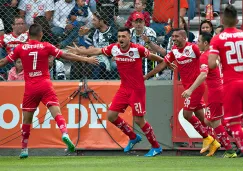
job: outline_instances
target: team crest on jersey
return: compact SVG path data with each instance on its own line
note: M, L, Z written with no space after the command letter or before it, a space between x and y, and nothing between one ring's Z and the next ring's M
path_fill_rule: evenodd
M187 57L188 56L190 55L190 51L188 49L184 49L186 50L184 51Z
M113 36L111 35L113 34L109 33L107 35L109 39Z
M129 54L130 57L133 57L134 56L134 52L132 51L130 51Z

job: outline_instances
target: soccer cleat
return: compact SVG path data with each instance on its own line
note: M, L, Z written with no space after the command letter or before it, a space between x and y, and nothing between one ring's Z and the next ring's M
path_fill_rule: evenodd
M158 147L160 148L151 148L149 152L143 156L147 157L153 157L157 155L162 153L162 147Z
M211 144L209 148L209 153L205 156L213 156L216 151L221 147L220 143L216 140L214 140L212 144Z
M132 149L135 144L140 142L142 139L140 135L138 134L136 134L136 138L133 140L129 140L128 145L124 148L124 152L128 152Z
M68 152L69 151L70 152L74 152L75 151L75 147L71 140L70 139L68 134L63 134L62 139L65 144L66 144Z
M207 151L212 143L213 143L214 139L214 138L209 135L207 136L209 137L204 138L203 141L203 146L200 152L201 153L203 153Z
M233 150L229 150L225 151L225 153L223 154L223 158L236 158L237 156L236 152Z
M25 149L21 149L21 152L19 156L20 159L23 159L28 157L28 148L23 148Z

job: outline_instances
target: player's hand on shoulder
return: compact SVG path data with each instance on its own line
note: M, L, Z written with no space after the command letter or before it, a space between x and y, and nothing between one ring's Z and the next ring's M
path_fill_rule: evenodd
M183 98L187 98L191 96L192 92L190 89L188 89L184 91L181 95Z

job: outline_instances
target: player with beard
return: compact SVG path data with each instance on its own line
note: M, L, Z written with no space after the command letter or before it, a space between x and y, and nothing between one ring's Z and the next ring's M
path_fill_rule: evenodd
M131 150L135 144L141 141L141 136L135 133L123 119L119 115L119 113L123 113L127 107L127 106L131 106L134 119L135 123L140 127L145 134L152 147L151 150L144 156L151 157L159 154L162 152L162 148L157 141L155 137L153 129L149 123L145 119L146 110L145 108L146 92L143 75L142 66L142 58L145 57L149 59L164 63L162 58L149 52L146 48L138 44L130 43L130 30L127 28L120 28L118 31L118 43L115 43L103 48L81 49L69 47L72 50L82 55L98 55L103 54L107 56L113 56L117 64L117 68L121 79L121 83L120 87L112 101L108 111L108 117L109 121L122 130L130 139L127 146L124 148L124 152L127 152ZM170 67L174 68L174 65L170 65Z
M222 21L225 28L223 32L215 36L212 40L210 44L210 53L208 58L208 62L209 68L213 69L217 67L219 58L222 65L223 79L223 90L224 98L223 96L224 116L224 122L235 140L239 149L241 150L240 157L243 157L243 132L241 126L242 122L243 110L243 64L242 66L243 58L242 59L243 51L243 34L242 30L238 30L235 25L238 23L237 14L237 10L233 5L229 5L225 8Z
M145 79L147 79L159 72L167 66L165 65L170 65L175 59L178 65L178 70L180 74L182 84L184 89L188 89L194 82L197 78L200 73L199 60L200 55L200 51L197 45L187 42L187 32L183 29L175 29L172 35L172 39L175 45L172 47L172 51L165 56L165 63L161 63L156 66L154 70L145 75ZM212 133L211 128L206 131L206 126L204 122L204 110L205 105L203 101L203 96L205 89L204 83L197 87L194 91L190 97L186 98L184 102L183 114L184 118L188 121L203 138L203 146L200 153L204 153L209 149L211 144L216 141L213 137L208 134ZM196 116L193 115L193 111L194 112Z

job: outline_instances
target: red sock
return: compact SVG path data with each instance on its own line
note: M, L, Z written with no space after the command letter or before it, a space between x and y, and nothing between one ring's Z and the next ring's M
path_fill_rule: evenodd
M151 126L148 122L146 122L142 129L142 130L145 134L148 140L154 149L155 148L159 148L160 146L158 143L154 134L153 128Z
M28 124L24 124L22 125L22 129L21 136L22 134L22 139L21 144L22 142L22 148L27 148L29 136L30 134L30 126L32 125Z
M240 148L242 153L243 153L243 132L240 124L236 124L238 125L230 125L229 127L232 133L233 137L235 140L237 144L238 148Z
M213 137L215 140L216 138L216 137L214 133L214 129L211 127L207 126L206 128L205 126L206 131L208 134L209 135Z
M136 138L136 135L126 122L121 118L118 116L116 120L112 122L116 127L117 127L131 139L129 140L132 140Z
M222 125L217 126L219 127L214 128L215 134L216 132L217 137L222 145L224 146L226 150L228 150L232 149L231 142L230 144L229 136L226 131Z
M67 133L66 121L65 121L64 117L60 114L58 114L55 118L55 120L59 128L62 133L63 135L63 133Z
M199 134L204 138L208 137L208 134L203 126L201 122L197 117L193 115L189 120L188 120Z

